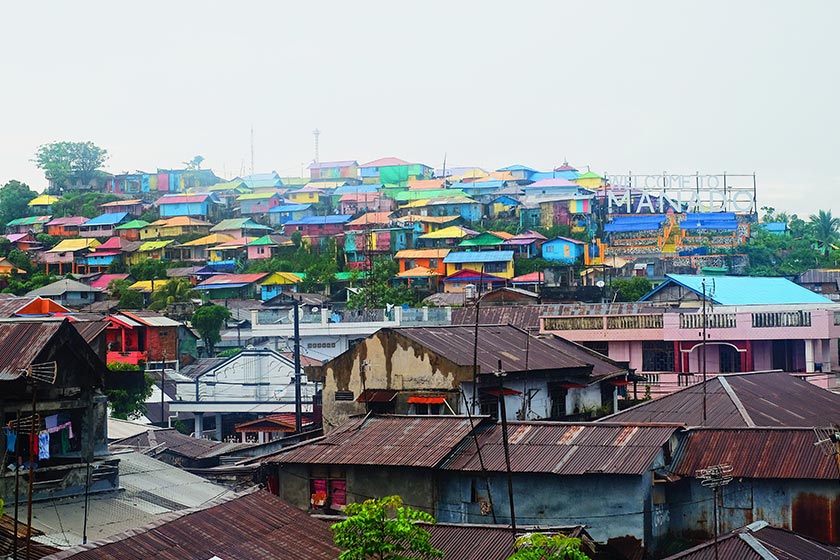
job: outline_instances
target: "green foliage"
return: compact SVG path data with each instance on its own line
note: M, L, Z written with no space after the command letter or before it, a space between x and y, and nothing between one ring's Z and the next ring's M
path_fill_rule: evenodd
M188 279L184 278L171 279L161 288L155 290L152 294L149 309L156 311L161 311L166 309L169 304L188 301L191 299L200 299L199 293L194 290L192 285Z
M392 258L379 258L374 261L370 277L360 289L349 297L347 307L351 309L368 308L381 308L388 304L397 305L416 305L417 301L416 292L404 285L392 286L391 280L398 271L398 264ZM366 273L361 273L361 278Z
M0 237L0 256L5 257L9 254L13 247L13 246L7 237Z
M88 218L92 218L102 214L102 210L99 206L103 204L117 200L119 198L111 193L88 192L81 192L72 190L63 194L60 200L52 204L52 210L53 216L83 216Z
M192 325L198 332L204 341L207 354L212 356L214 347L221 339L220 332L226 321L231 317L231 313L227 308L217 305L204 305L195 311L192 317Z
M44 233L40 233L35 235L36 241L42 244L45 248L50 248L56 245L61 241L61 237L51 235Z
M138 310L143 309L145 303L143 294L141 292L134 290L125 290L119 298L118 307L119 309Z
M612 282L612 286L613 290L616 295L616 301L627 302L636 302L653 289L652 282L645 277L635 277L627 279L617 279Z
M108 157L107 151L89 142L55 142L39 146L33 160L38 168L44 170L46 178L51 181L54 185L61 186L78 182L85 185L91 181L99 175L98 171L104 164Z
M833 245L838 242L838 230L840 230L840 218L833 217L831 211L819 210L818 214L809 216L808 227L818 249L823 252L824 257L828 255Z
M217 353L216 357L225 358L234 356L242 352L242 348L230 348Z
M291 240L295 248L298 249L302 246L302 234L300 231L296 230L291 235Z
M435 523L434 517L429 514L404 505L400 496L391 496L380 499L370 499L360 503L348 504L345 509L348 518L331 526L333 527L335 545L345 550L339 555L339 560L405 560L421 557L425 558L442 557L443 553L431 545L431 534L418 523Z
M541 272L546 269L556 266L557 264L539 257L530 259L520 258L514 260L514 275L518 276L535 272Z
M498 219L494 220L483 220L481 225L474 225L470 228L478 231L502 231L513 234L518 233L519 227L518 221L507 219Z
M154 259L146 259L130 267L130 272L133 277L139 281L143 281L157 279L166 279L167 263Z
M588 243L591 240L589 235L586 231L582 232L572 232L571 227L564 225L556 225L548 228L540 227L534 229L549 239L553 239L557 237L565 237Z
M152 223L160 219L159 208L155 206L152 206L145 211L137 218L147 222Z
M25 270L27 274L32 272L34 270L34 266L28 254L17 249L11 249L7 255L7 259L18 268Z
M822 252L814 250L814 241L806 232L799 236L789 235L776 235L757 228L752 238L748 242L733 249L733 253L746 255L750 261L746 273L752 276L778 276L799 274L812 268L817 268L830 265L831 259Z
M516 539L516 552L507 559L510 560L590 560L589 556L580 550L581 539L567 537L561 534L555 535L546 535L542 533L530 533Z
M12 293L18 295L23 295L33 290L40 288L60 279L53 275L48 275L42 272L34 272L27 280L16 277L11 278L8 283L7 287L3 289L3 293Z
M27 185L16 180L11 180L4 185L0 190L0 226L4 227L10 220L30 216L30 211L28 205L30 201L37 197L37 193L33 192Z
M105 390L107 395L112 417L125 420L138 415L143 414L146 410L145 402L151 396L155 382L155 378L145 373L145 383L143 388L137 391L133 391L118 389ZM138 367L131 364L114 362L108 364L108 368L112 371L136 371Z

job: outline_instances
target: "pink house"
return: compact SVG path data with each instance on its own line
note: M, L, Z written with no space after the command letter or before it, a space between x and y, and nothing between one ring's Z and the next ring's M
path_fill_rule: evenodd
M389 212L394 210L394 202L392 199L383 197L380 192L362 192L360 193L347 193L342 195L339 201L340 205L340 213L345 214L354 215L362 211L369 212Z
M783 278L715 277L668 275L666 281L637 304L623 304L611 310L601 305L581 306L571 314L540 317L540 330L580 343L617 361L627 362L630 368L647 378L653 395L670 393L679 387L700 381L704 370L708 375L777 369L807 375L823 387L837 382L834 376L822 375L838 369L838 339L840 335L840 306ZM703 313L704 283L706 308Z

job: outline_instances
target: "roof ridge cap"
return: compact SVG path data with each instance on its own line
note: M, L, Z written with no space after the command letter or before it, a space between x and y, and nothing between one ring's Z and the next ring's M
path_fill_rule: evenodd
M739 397L737 395L735 391L724 377L719 377L718 381L731 400L748 427L756 427L755 423L750 416Z

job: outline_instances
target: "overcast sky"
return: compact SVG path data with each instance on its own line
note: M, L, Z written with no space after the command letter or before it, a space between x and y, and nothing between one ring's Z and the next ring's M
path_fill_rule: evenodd
M31 161L38 144L61 140L90 140L109 151L108 172L177 168L197 153L205 157L205 166L228 178L251 170L250 127L254 125L255 169L296 176L314 157L312 129L321 129L320 160L355 159L361 162L391 155L440 167L446 153L448 166L477 165L490 170L517 162L546 170L564 161L602 173L758 173L758 202L808 215L821 208L840 212L840 167L837 156L840 2L826 1L592 1L372 2L200 1L3 2L0 13L0 183L15 177L42 191L46 182Z

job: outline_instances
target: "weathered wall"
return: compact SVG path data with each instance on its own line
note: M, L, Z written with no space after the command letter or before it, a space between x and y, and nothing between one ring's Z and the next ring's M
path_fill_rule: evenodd
M359 502L371 498L380 498L392 495L398 495L403 499L404 503L430 513L434 513L436 492L432 472L426 469L355 466L347 468L348 501Z
M309 469L307 465L281 465L277 470L279 477L279 497L291 504L306 511L310 506L311 493L309 479Z
M836 480L814 480L736 479L723 490L719 515L721 532L725 533L755 521L763 520L774 526L795 531L829 542L840 543L840 494ZM705 536L711 537L713 526L713 505L712 490L702 487L696 479L684 479L673 486L668 493L672 530L678 534Z

